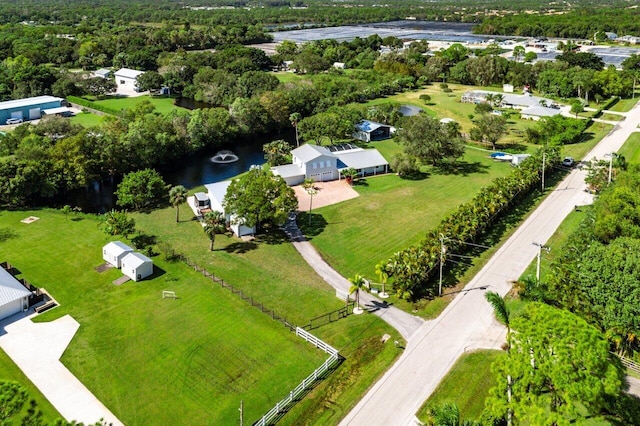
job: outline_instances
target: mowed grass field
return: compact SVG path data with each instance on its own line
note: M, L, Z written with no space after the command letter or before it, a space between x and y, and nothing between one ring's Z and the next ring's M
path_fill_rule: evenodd
M150 101L154 106L156 112L163 114L167 113L179 107L173 105L174 99L169 97L154 97L147 95L132 97L113 97L106 99L94 101L97 104L107 106L116 110L129 109L133 108L140 103L144 101Z
M307 227L306 213L301 216L299 223L314 245L326 260L344 276L351 277L358 273L371 280L378 281L374 272L376 263L386 260L394 253L420 241L428 230L435 228L446 215L463 203L472 199L479 189L498 177L508 174L512 169L509 163L496 162L488 157L488 152L468 148L464 158L460 172L456 174L438 174L434 172L421 180L402 179L394 174L366 178L363 182L354 186L360 197L348 201L314 210L312 214L312 229ZM388 158L388 153L399 148L395 142L389 140L372 144Z
M0 226L4 240L0 246L0 258L17 266L28 281L45 288L60 302L61 306L39 317L40 322L71 314L82 326L61 360L127 425L158 424L233 424L237 419L240 400L244 401L246 419L255 420L322 363L327 356L292 334L282 325L227 291L222 289L180 262L168 262L161 256L153 257L157 272L152 279L115 286L111 282L122 274L116 269L99 274L93 268L102 263L101 248L110 238L99 229L99 220L91 216L68 217L51 210L5 212L0 212ZM180 298L173 300L160 298L163 290L174 290ZM41 220L28 225L19 222L29 215L39 216Z
M501 356L505 356L504 352L496 350L481 350L465 354L460 357L417 414L418 418L424 422L427 422L429 408L445 403L455 403L460 410L461 420L479 420L484 409L484 400L489 395L489 391L495 384L495 378L491 370L491 364Z

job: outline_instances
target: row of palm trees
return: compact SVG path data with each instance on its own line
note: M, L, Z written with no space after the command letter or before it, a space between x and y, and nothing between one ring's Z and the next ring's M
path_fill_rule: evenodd
M394 254L385 264L387 274L394 279L394 290L399 297L411 299L419 294L425 297L433 297L437 295L438 287L436 281L432 279L441 261L446 261L446 255L443 251L443 241L446 241L447 253L461 254L467 251L468 243L474 243L505 211L509 205L535 188L540 181L543 164L543 153L542 148L507 176L498 178L488 186L481 189L471 201L462 205L455 211L443 220L435 230L429 232L422 242ZM558 153L547 151L544 167L550 169L558 157Z

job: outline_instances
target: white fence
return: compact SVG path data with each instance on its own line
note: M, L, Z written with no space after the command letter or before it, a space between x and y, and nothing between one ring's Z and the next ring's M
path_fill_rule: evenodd
M322 350L330 355L326 361L311 374L307 377L295 388L290 391L289 395L281 400L260 419L252 424L255 426L264 426L272 424L279 417L281 413L286 412L291 406L295 404L296 400L308 390L318 379L323 378L325 374L335 365L340 362L341 358L337 350L300 327L296 327L296 335L311 343L317 348Z

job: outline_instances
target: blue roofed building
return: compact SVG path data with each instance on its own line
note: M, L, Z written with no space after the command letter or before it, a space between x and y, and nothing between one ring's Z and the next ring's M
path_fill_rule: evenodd
M365 142L369 142L387 139L391 137L392 130L392 126L368 120L363 120L356 124L356 129L353 135L354 138Z
M5 124L7 120L11 118L23 120L31 120L40 119L46 110L52 110L63 107L64 99L51 96L40 96L29 98L0 102L0 124Z

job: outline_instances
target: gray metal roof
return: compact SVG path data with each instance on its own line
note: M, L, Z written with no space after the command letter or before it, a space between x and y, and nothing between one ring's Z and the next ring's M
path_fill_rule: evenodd
M0 306L4 305L27 296L31 295L31 292L28 290L8 272L5 269L0 267Z
M146 263L153 263L153 261L149 258L140 253L136 252L131 252L126 255L122 260L122 264L125 265L131 266L135 268L142 265Z
M44 109L42 112L47 115L53 115L58 114L71 113L73 112L70 108L66 107L55 107L57 108Z
M0 110L33 106L38 105L45 103L56 102L61 102L64 100L61 98L46 95L42 96L20 99L0 102Z
M549 117L557 115L561 113L560 109L557 109L540 106L533 106L525 109L521 111L521 115L530 115L542 117Z
M303 170L297 165L293 164L288 164L272 167L271 169L274 173L284 178L288 178L298 176L303 176L304 174Z
M321 156L327 156L332 158L336 158L335 154L330 151L326 148L318 145L309 144L305 144L291 151L292 155L299 159L302 162L306 163Z
M385 165L389 165L387 161L376 149L367 149L365 150L353 150L342 152L337 152L336 154L341 161L346 165L346 168L362 169Z
M369 133L374 131L380 128L381 127L386 127L390 128L391 126L376 122L368 120L363 120L356 124L356 126L357 130Z
M194 195L195 199L199 201L208 201L209 199L209 198L206 193L202 192L196 192Z

